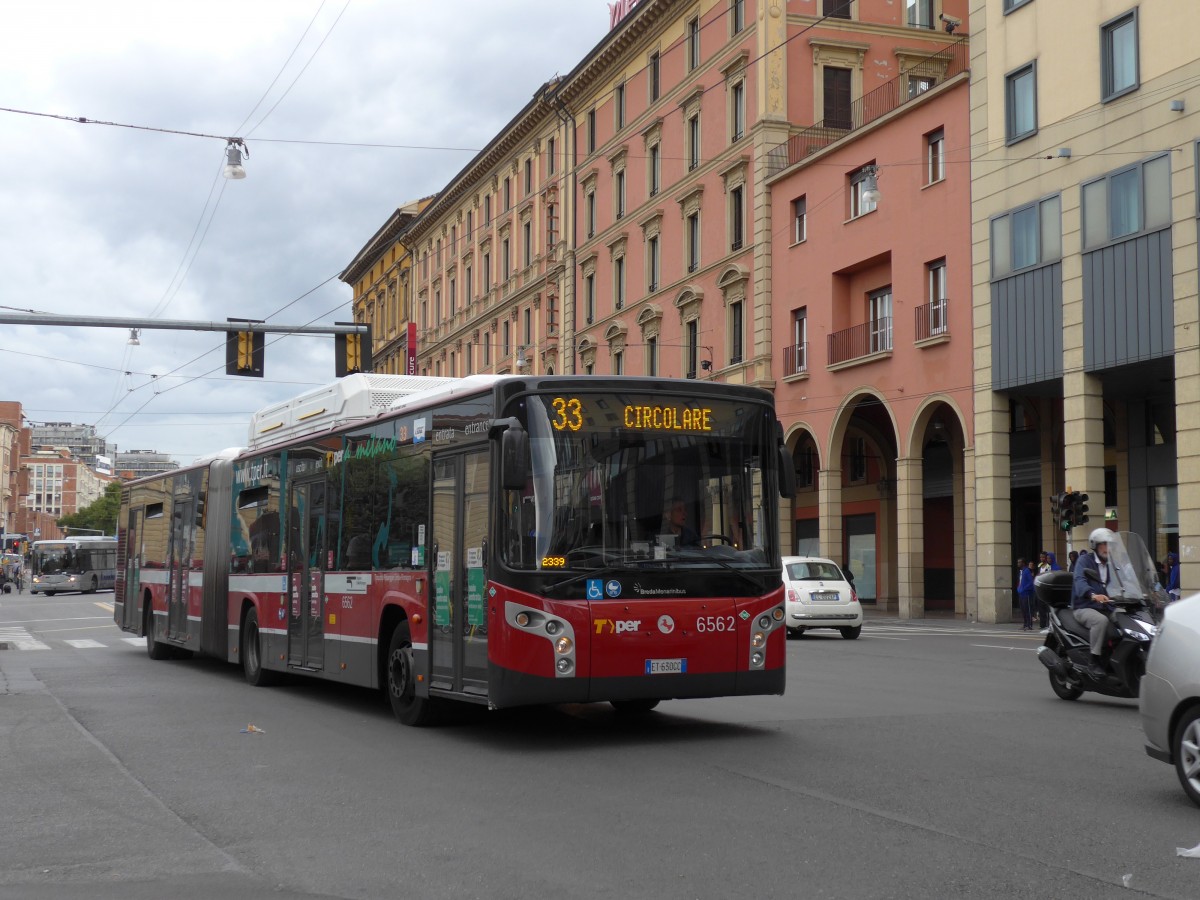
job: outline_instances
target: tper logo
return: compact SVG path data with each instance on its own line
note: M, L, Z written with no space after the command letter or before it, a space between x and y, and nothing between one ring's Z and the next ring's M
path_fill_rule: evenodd
M641 624L641 620L616 620L599 618L594 620L595 632L597 635L605 633L612 634L618 634L634 632L638 632Z
M659 631L663 634L671 634L675 628L675 624L671 616L667 615L663 615L658 618L657 624Z

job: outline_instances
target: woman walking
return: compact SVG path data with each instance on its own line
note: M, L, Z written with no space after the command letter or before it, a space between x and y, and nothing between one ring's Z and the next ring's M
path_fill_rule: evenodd
M1034 590L1034 577L1035 569L1032 560L1027 565L1024 559L1018 559L1019 577L1017 591L1023 619L1023 631L1033 631L1033 616L1035 599Z

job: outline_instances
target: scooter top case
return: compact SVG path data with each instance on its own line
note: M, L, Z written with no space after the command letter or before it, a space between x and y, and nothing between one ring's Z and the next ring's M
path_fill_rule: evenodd
M1036 577L1034 585L1036 598L1055 609L1062 609L1070 607L1074 579L1072 573L1060 570L1044 573Z

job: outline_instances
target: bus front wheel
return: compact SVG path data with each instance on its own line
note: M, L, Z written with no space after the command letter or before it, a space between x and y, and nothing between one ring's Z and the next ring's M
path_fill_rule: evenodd
M391 708L396 719L403 724L411 726L420 726L430 723L433 712L433 701L427 697L417 697L415 691L416 675L409 623L405 621L398 624L392 634L389 644L386 669L387 679L386 687Z

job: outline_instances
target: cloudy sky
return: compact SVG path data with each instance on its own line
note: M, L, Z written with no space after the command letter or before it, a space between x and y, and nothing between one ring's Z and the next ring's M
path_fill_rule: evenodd
M608 30L605 0L246 0L231 2L37 0L0 3L0 107L160 128L245 137L250 150L245 181L221 179L224 142L0 112L0 306L20 311L216 321L239 316L289 324L349 320L351 291L335 277L399 204L436 191L473 155L460 150L382 149L302 142L333 142L479 149L556 72L566 73ZM0 324L1 399L20 401L29 420L93 423L122 449L159 449L183 461L243 442L252 411L334 378L332 338L286 338L267 348L264 379L225 377L223 334L143 331L140 347L127 345L127 331Z

